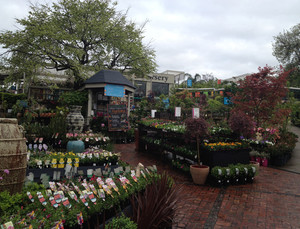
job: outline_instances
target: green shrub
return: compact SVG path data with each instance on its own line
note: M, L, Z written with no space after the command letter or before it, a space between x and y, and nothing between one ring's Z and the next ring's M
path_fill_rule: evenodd
M137 229L137 224L130 220L130 218L124 216L124 214L123 214L119 217L113 218L113 220L106 225L105 228L106 229Z
M66 92L59 96L59 102L63 105L67 106L74 105L83 106L87 104L88 100L88 92L86 91L74 91L70 92Z
M27 94L14 94L10 93L0 92L0 96L3 102L4 101L6 100L7 104L7 107L10 108L17 103L17 100L25 100L27 98L26 95Z

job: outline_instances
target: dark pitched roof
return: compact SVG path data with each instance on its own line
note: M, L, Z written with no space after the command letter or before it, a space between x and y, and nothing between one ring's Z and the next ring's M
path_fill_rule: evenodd
M120 72L111 70L101 70L85 81L84 84L97 84L104 83L111 84L124 85L128 86L132 88L136 88L135 87L127 78L123 76Z

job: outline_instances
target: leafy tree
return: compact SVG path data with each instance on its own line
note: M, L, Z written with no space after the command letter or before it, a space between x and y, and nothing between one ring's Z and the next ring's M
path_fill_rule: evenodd
M284 31L283 33L279 33L279 35L274 37L275 41L275 43L273 43L273 55L277 58L279 62L285 65L290 64L294 64L296 63L299 67L300 59L300 48L299 50L300 42L300 24L297 25L293 27L292 27L290 31Z
M273 44L273 54L277 59L280 63L284 65L286 69L293 69L294 71L290 74L289 78L290 86L300 86L300 31L300 24L296 25L297 26L292 27L290 31L285 31L274 37L275 41Z
M28 75L33 74L38 69L46 68L59 70L69 70L71 74L75 76L75 82L78 84L84 80L88 72L104 69L112 69L134 73L141 76L154 71L156 67L154 50L148 45L143 45L143 30L145 24L139 27L133 22L126 20L126 14L116 11L116 7L117 3L109 0L61 0L57 3L53 3L52 6L40 4L32 5L28 17L23 19L17 19L17 23L23 28L17 31L7 31L0 34L0 42L7 51L2 56L3 66L20 73L24 72ZM15 77L21 76L16 74Z
M235 111L238 110L242 111L254 120L256 128L264 124L274 124L272 122L275 116L277 121L279 121L277 116L281 116L281 120L284 120L282 116L287 114L278 106L281 104L283 97L285 97L287 93L286 83L289 72L281 70L280 72L275 72L271 67L267 66L263 68L258 68L259 72L248 76L242 81L240 81L239 89L233 97L233 101L235 105Z

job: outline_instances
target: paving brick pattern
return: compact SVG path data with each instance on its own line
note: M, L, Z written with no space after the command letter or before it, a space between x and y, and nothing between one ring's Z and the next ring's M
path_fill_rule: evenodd
M166 171L174 178L176 184L185 186L182 195L182 199L179 205L172 228L186 228L190 229L209 228L221 229L226 228L265 228L263 229L272 228L280 229L293 228L300 228L300 174L267 167L260 167L259 175L255 177L253 184L237 185L219 188L207 186L194 185L190 177L174 170L158 156L153 151L153 156L145 153L135 152L135 144L123 144L121 145L115 145L115 151L121 152L121 159L134 166L140 162L146 166L156 164L159 172Z

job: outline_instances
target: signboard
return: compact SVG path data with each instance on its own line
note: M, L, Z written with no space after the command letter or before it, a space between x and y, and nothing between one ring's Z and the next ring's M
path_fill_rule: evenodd
M151 118L155 118L155 113L158 111L156 110L151 110Z
M124 131L129 129L129 124L127 114L127 108L126 104L115 105L113 104L109 104L108 107L108 127L109 131Z
M200 113L199 108L193 108L192 113L192 117L195 118L199 118L200 117Z
M188 79L187 82L187 87L192 87L192 79Z
M180 117L181 115L181 107L175 107L175 117Z
M163 99L163 103L165 104L165 108L168 109L169 107L169 101L170 103L169 98L166 99Z
M107 96L120 97L124 97L125 93L125 91L124 86L119 85L107 84L106 83L104 90L104 95Z
M232 104L231 99L230 97L224 97L224 105L227 105Z

